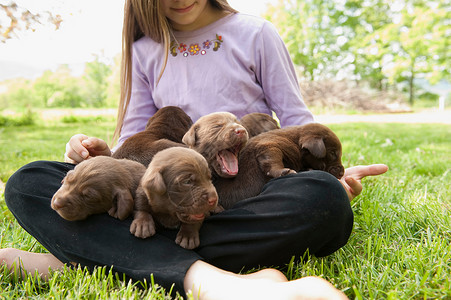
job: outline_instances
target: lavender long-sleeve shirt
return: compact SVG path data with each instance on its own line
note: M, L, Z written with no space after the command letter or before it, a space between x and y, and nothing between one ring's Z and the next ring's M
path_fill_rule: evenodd
M235 114L238 118L248 113L259 112L270 114L274 111L283 126L305 124L313 121L313 116L303 102L292 61L281 38L272 24L261 18L239 13L227 16L199 30L174 32L175 41L171 45L171 49L164 73L159 82L157 81L164 62L164 46L147 37L142 38L133 44L132 88L131 99L117 147L121 145L125 139L144 129L148 119L161 107L172 105L180 107L195 121L201 116L218 111L228 111Z

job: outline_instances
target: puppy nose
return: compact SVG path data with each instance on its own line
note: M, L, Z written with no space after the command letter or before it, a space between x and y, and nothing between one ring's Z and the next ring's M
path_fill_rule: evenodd
M217 205L216 204L218 200L217 197L209 197L208 200L208 204L211 206Z
M337 166L333 167L329 169L329 173L330 173L336 177L336 178L341 179L343 177L344 173L344 167L340 166Z
M235 131L236 134L239 135L244 135L246 131L244 128L236 128Z
M59 200L58 202L58 198L55 198L51 203L52 208L55 209L60 209L62 206L60 202Z

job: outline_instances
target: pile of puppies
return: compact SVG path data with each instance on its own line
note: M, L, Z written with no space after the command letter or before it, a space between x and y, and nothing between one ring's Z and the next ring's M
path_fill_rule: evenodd
M79 164L63 178L62 186L52 197L51 206L63 219L72 221L84 219L90 215L107 212L112 216L122 220L134 215L129 231L138 238L148 238L155 234L158 225L167 228L179 228L175 243L190 250L199 246L199 231L204 219L212 213L217 213L229 208L242 199L258 195L266 182L273 178L311 169L327 171L340 179L343 175L344 169L341 163L341 142L329 128L316 123L280 129L277 122L269 115L258 113L246 115L239 122L235 115L226 112L214 113L202 117L194 123L179 107L169 106L161 109L148 121L145 130L127 139L114 153L112 157L101 156L91 158Z

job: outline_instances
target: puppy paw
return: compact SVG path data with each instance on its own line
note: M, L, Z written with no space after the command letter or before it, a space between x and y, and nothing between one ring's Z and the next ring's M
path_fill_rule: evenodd
M113 206L113 207L108 210L108 214L114 218L117 218L117 208Z
M108 214L112 217L116 218L120 218L118 216L117 210L117 207L114 206L108 210Z
M288 168L285 168L281 169L273 169L268 172L267 175L273 178L275 178L283 176L290 174L296 173L297 172L293 170Z
M285 169L288 170L280 175L283 176L290 174L294 174L298 173L294 170L290 169Z
M142 238L142 239L150 237L154 235L156 231L155 230L155 225L153 221L138 219L134 219L130 227L130 231L135 237Z
M211 212L211 213L216 214L224 211L225 210L222 206L218 204L214 210L212 211Z
M184 233L179 232L177 236L175 241L176 243L177 244L186 249L193 249L198 247L200 243L199 234L196 232L188 235L182 234Z

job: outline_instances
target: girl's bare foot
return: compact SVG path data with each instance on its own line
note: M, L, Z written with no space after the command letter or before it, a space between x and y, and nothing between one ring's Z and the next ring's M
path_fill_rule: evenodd
M272 271L266 273L270 276L265 277L266 270L256 272L256 276L246 275L239 275L219 269L202 261L197 261L191 266L186 275L184 283L186 293L191 292L194 298L204 300L212 299L216 300L237 299L282 299L286 300L303 299L348 299L345 295L326 280L316 277L306 277L291 281L283 280Z
M48 277L49 273L49 269L54 271L59 270L63 268L64 264L56 258L56 257L49 253L37 253L29 252L13 248L5 248L0 250L0 265L5 265L9 268L11 273L15 273L24 276L24 272L34 276L37 272L44 281Z
M276 282L287 282L288 280L284 274L280 271L276 269L268 268L269 269L264 269L253 273L242 275L238 275L244 277L242 278L257 279L265 279L270 280Z

